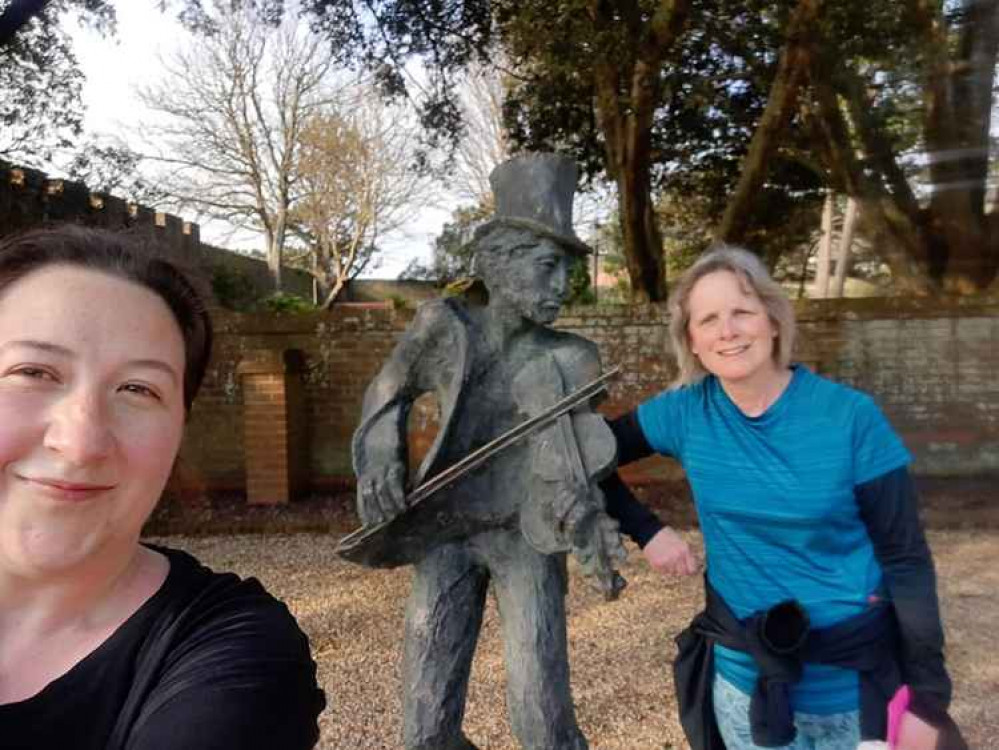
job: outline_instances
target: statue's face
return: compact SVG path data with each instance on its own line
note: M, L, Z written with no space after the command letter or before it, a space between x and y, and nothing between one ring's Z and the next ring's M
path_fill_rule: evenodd
M497 304L515 308L524 318L543 325L553 323L557 318L568 291L569 274L572 260L560 244L549 238L537 235L527 230L519 230L509 235L510 242L505 252L499 251L503 257L494 257L488 275L484 280L490 294L490 305Z

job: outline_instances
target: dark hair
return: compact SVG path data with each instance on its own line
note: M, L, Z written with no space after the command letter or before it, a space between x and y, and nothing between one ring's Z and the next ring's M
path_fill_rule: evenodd
M0 240L0 295L8 287L32 272L51 265L70 265L105 273L132 282L148 289L160 297L170 309L180 329L185 345L184 397L185 407L189 410L202 382L211 352L213 329L203 296L199 293L194 278L174 261L163 256L150 241L129 233L65 224L41 227Z

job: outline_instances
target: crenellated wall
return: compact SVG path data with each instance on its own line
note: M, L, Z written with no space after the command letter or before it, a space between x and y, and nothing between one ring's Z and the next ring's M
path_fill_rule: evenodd
M266 263L261 259L224 250L201 242L199 226L174 215L103 193L91 191L82 183L50 177L42 171L26 167L16 167L0 159L0 236L50 222L70 222L116 230L125 229L145 233L162 250L179 259L190 268L200 269L210 277L215 267L223 266L244 279L257 297L271 292L270 275ZM312 300L312 277L304 271L286 268L283 275L284 290Z
M7 234L44 223L65 221L114 229L130 228L140 232L146 231L162 248L192 266L200 262L200 239L198 225L183 220L179 217L109 195L91 191L82 183L53 178L38 170L25 167L16 167L0 160L0 234Z

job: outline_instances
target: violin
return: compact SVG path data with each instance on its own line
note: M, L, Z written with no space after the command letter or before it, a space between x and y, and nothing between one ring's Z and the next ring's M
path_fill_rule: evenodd
M521 529L530 544L545 554L571 550L588 580L609 600L617 599L627 582L614 567L628 557L614 522L606 513L604 496L597 484L615 469L617 458L616 439L602 416L594 412L588 401L557 418L553 423L532 435L532 472L530 497L520 510ZM543 412L562 399L587 379L579 367L561 364L553 352L533 359L513 380L512 393L518 408L529 417Z

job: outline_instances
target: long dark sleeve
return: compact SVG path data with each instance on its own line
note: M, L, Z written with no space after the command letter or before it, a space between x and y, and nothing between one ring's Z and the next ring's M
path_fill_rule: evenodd
M901 640L902 677L916 695L913 707L920 715L945 712L951 697L951 682L945 667L943 654L944 638L939 609L934 564L918 514L917 495L913 481L906 467L901 467L856 487L855 491L861 515L873 544L875 553L884 573L886 586L894 605L899 625Z
M608 514L619 522L621 531L642 548L665 526L658 517L638 500L616 471L599 484L605 496ZM618 467L654 454L653 450L646 439L639 423L635 411L607 422L615 436L618 447Z

